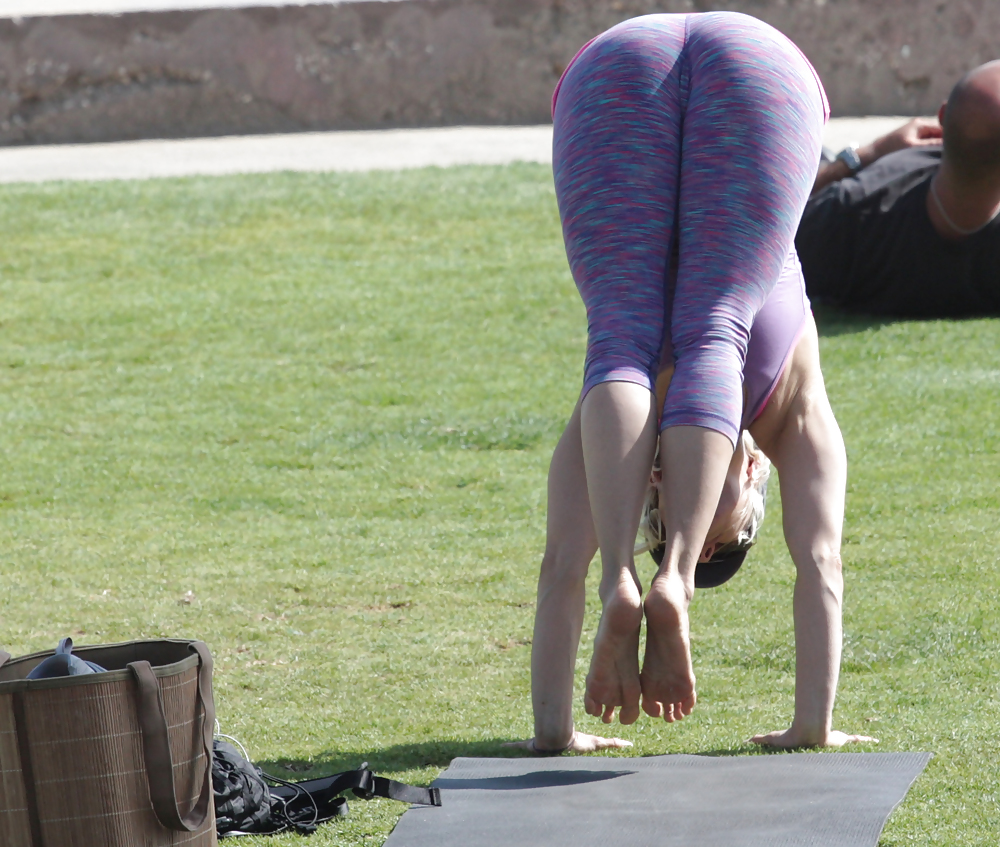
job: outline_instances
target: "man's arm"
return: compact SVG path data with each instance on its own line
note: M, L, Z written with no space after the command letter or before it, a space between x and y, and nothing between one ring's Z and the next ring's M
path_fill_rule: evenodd
M936 118L917 117L895 130L856 150L863 169L887 154L912 147L940 144L942 136L942 129ZM853 175L851 171L843 161L837 160L831 163L821 162L812 191L813 195L828 185Z

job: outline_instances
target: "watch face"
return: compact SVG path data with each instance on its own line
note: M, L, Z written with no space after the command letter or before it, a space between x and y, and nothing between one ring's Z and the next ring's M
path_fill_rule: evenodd
M837 155L836 159L843 162L849 169L853 173L857 172L861 166L860 158L855 148L851 147L846 147Z

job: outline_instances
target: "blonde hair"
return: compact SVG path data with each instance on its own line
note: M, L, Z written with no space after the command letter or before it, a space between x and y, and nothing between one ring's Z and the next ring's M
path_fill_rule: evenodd
M748 431L743 430L741 437L743 446L749 461L750 488L737 522L743 527L738 533L736 539L720 548L715 555L725 555L734 551L748 549L755 543L765 515L767 484L771 469L771 462L756 443Z
M772 463L758 446L747 430L741 433L742 444L749 461L750 488L737 521L742 527L735 539L717 550L713 558L740 550L749 549L755 542L764 518L766 503L766 491ZM659 509L659 484L661 476L659 445L654 458L638 531L642 539L634 547L634 556L662 547L665 541Z

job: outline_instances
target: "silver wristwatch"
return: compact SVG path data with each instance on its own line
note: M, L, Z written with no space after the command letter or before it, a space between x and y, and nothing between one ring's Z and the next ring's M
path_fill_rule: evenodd
M852 175L857 173L862 167L862 163L858 153L857 145L850 145L841 150L836 156L834 160L843 162L847 167L849 171Z

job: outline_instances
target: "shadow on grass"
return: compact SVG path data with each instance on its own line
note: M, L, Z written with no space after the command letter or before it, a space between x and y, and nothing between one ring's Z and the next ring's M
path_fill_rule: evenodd
M813 311L819 335L823 337L832 337L857 333L899 323L915 323L940 321L957 322L973 321L1000 317L1000 315L988 314L951 315L947 314L902 317L879 316L848 312L828 304L813 302Z
M264 771L288 779L301 779L354 769L366 761L375 773L387 772L391 773L428 767L446 767L456 757L480 757L513 758L527 755L526 751L501 746L510 738L498 738L482 741L447 740L395 745L380 749L362 748L333 751L323 751L310 760L292 759L274 759L255 762Z
M703 751L692 754L704 757L741 757L757 755L775 755L799 752L822 752L814 748L803 747L787 749L760 745L747 742L736 747Z
M832 337L857 333L898 322L898 319L850 313L826 304L818 303L813 303L813 310L819 336L824 337Z
M522 749L501 746L512 738L496 738L477 742L452 740L396 745L380 749L366 749L325 751L310 760L294 759L277 759L257 761L257 765L266 772L282 778L296 781L354 769L366 762L375 773L395 773L427 767L447 767L456 757L507 758L539 758ZM768 755L789 752L782 750L746 743L729 748L698 751L692 754L707 757L739 757L751 755ZM631 758L627 752L614 758ZM614 751L603 751L600 755L614 755Z

